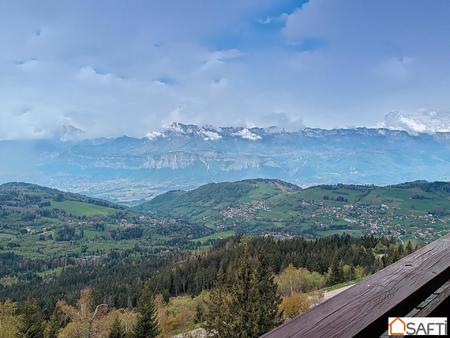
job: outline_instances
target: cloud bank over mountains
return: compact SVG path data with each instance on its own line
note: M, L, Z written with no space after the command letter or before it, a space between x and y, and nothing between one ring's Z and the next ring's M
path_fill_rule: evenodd
M385 120L382 126L390 129L403 130L413 134L418 133L450 132L450 113L444 112L429 111L427 112L421 112L413 114L408 114L396 112L391 112L385 116Z
M382 120L389 127L429 131L445 129L448 118L429 116L420 119L414 114L422 109L441 112L450 110L450 83L449 2L444 0L424 2L406 0L392 1L259 0L201 1L138 1L130 3L117 0L63 2L57 1L33 2L7 0L0 3L0 139L47 138L63 133L64 125L85 131L83 138L126 135L140 136L168 125L173 121L202 125L261 127L276 125L287 130L297 130L306 126L326 128L379 125ZM384 114L397 110L402 117L384 119ZM415 127L404 119L414 119ZM433 120L431 126L424 119Z
M186 124L178 122L173 122L166 126L148 131L143 135L138 135L139 138L144 137L151 140L179 135L194 136L199 136L206 141L214 141L222 139L224 137L234 137L252 141L262 140L264 136L279 133L293 133L307 129L312 129L303 124L302 120L292 120L281 114L277 114L274 116L269 116L262 120L266 122L263 126L254 125L246 126L233 125L229 126L221 126ZM383 122L372 128L377 128L404 131L412 135L442 133L450 133L450 113L431 111L410 114L406 113L393 112L386 114ZM68 142L78 141L91 138L85 131L72 125L65 124L56 129L50 134L44 134L36 138L45 139L53 139ZM357 129L359 128L343 128L347 130ZM319 128L314 130L327 131Z

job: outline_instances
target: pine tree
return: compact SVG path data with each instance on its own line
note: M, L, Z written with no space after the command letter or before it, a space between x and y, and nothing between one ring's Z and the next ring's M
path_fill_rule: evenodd
M231 304L232 323L233 329L237 336L242 337L257 337L256 333L257 319L255 299L254 297L256 293L255 286L254 268L251 264L251 258L247 244L245 243L242 255L241 255L238 267L234 276L231 288L232 303Z
M406 254L408 255L412 253L413 251L412 245L411 241L408 241L406 247Z
M229 284L225 284L223 276L219 278L217 285L211 292L209 302L207 303L208 311L206 315L206 329L211 337L244 337L249 338L258 337L281 323L281 317L278 311L278 306L280 300L272 274L267 263L262 255L254 264L249 252L248 247L245 243L242 254L241 254L238 266Z
M386 260L386 266L391 264L395 262L400 258L398 249L395 246L391 245L388 250Z
M43 322L42 315L35 299L27 299L20 308L21 313L23 318L22 323L20 330L20 336L24 338L43 338Z
M278 307L281 302L281 299L278 293L278 289L277 285L274 281L274 275L271 270L265 255L261 251L258 256L255 272L255 281L256 285L254 297L255 297L255 308L257 319L257 335L259 336L267 332L273 328L280 325L282 322L282 315L279 311Z
M152 338L156 337L160 334L160 330L158 325L157 316L157 311L154 303L154 299L148 282L146 282L141 292L140 297L138 301L138 318L134 334L135 338Z
M111 330L108 337L111 338L124 338L125 336L124 330L122 325L118 317L119 316L116 316L111 327Z
M329 268L329 272L328 281L329 285L334 285L343 282L344 278L343 279L343 274L338 260L337 257L334 257L330 267Z
M403 245L401 244L399 244L398 249L398 257L399 255L398 259L399 259L405 256L405 249Z
M209 294L209 298L206 302L207 311L205 315L206 319L205 328L209 334L208 336L220 338L221 337L232 337L234 333L232 322L232 317L230 312L231 308L231 300L230 287L225 283L225 279L223 273L219 273L216 281L214 287Z

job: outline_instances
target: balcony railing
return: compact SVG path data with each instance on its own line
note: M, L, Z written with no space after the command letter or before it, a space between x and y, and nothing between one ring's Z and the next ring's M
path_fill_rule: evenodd
M388 317L446 315L446 310L449 305L450 281L450 234L433 242L376 273L359 283L297 317L265 334L263 338L304 337L378 337L386 334Z

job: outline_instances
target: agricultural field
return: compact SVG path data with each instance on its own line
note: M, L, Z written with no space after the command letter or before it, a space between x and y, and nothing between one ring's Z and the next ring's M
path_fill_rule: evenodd
M190 240L210 235L212 231L203 226L199 226L188 224L165 217L156 217L148 213L139 213L130 209L107 202L34 185L22 183L11 183L0 186L0 253L12 253L31 259L58 259L63 258L88 259L94 259L115 250L131 250L137 248L154 253L194 245L195 241Z

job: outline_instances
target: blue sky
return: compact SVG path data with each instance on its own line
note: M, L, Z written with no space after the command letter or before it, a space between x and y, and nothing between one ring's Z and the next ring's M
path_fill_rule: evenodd
M450 99L450 1L393 0L371 1L349 0L325 0L295 1L286 0L172 1L87 1L43 1L0 0L0 139L52 137L66 124L85 130L87 136L144 135L150 130L160 128L174 121L199 124L263 126L276 125L290 129L298 129L305 125L323 128L382 125L386 114L393 111L409 114L432 111L448 116Z

